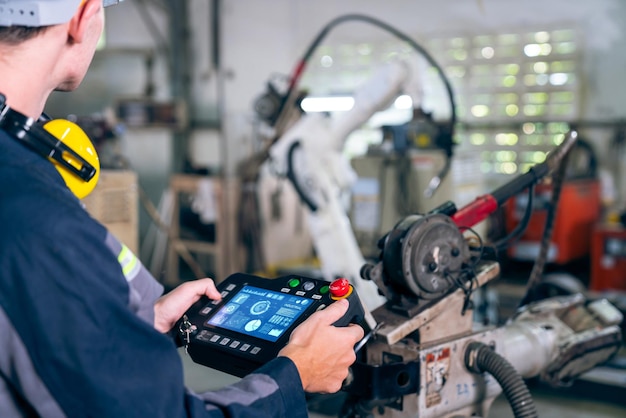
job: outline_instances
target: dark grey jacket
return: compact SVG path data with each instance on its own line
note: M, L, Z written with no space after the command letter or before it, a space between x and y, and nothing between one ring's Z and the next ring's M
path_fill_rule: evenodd
M295 365L289 359L279 358L230 387L204 394L193 394L184 387L182 364L174 343L153 328L153 305L163 289L141 265L136 258L87 213L51 164L0 130L0 418L32 416L53 417L303 417L307 416L305 397Z

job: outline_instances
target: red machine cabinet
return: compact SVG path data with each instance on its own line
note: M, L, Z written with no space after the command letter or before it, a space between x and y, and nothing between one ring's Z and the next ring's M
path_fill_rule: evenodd
M592 247L590 290L600 291L605 290L626 290L626 227L620 224L612 225L601 224L594 227L591 247Z
M601 210L600 191L599 180L590 178L565 181L562 186L559 204L553 226L550 249L548 255L548 261L557 264L564 264L590 254L592 229L599 219ZM519 241L510 247L508 253L509 257L523 261L532 261L538 256L542 236L544 231L547 213L552 193L552 186L548 184L541 184L536 187L532 214L525 232ZM523 192L509 200L505 206L506 229L508 233L513 230L523 216L528 198L527 192Z

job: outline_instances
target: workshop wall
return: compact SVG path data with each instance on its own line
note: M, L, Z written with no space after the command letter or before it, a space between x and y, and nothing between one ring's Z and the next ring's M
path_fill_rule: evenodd
M243 157L254 145L245 143L252 140L250 124L242 123L253 118L252 105L255 98L264 91L267 80L275 73L289 74L308 45L325 24L341 14L360 13L371 15L389 23L420 41L433 34L458 33L466 31L478 31L499 33L522 28L537 29L565 25L576 28L583 36L583 97L581 103L580 116L582 120L606 121L626 118L626 84L621 79L622 69L626 67L626 51L622 46L625 40L626 3L619 0L584 1L552 0L533 0L521 2L512 0L449 0L445 2L418 0L347 0L343 1L321 0L314 2L302 0L276 0L261 2L250 0L241 0L234 2L225 1L222 12L223 30L222 37L224 70L230 75L224 86L225 98L224 128L233 156L238 153ZM613 160L607 147L613 131L605 129L585 129L582 134L593 141L599 155L601 164L610 166L618 182L622 199L626 198L626 182L619 182L626 170ZM375 40L388 35L377 28L360 23L347 23L333 30L327 39L358 42Z
M227 108L233 111L249 111L252 100L262 90L268 76L273 72L289 73L308 44L324 25L337 16L349 13L369 14L389 23L408 34L423 39L430 34L457 33L467 30L502 32L509 28L540 28L549 25L566 23L580 28L584 34L585 61L590 87L584 115L588 117L623 117L626 113L623 104L626 86L618 77L626 61L626 54L620 46L626 36L622 27L626 20L626 4L618 0L603 0L594 2L559 0L533 0L522 2L511 0L450 0L440 3L422 0L390 0L383 2L372 0L350 0L339 2L328 0L309 2L301 0L274 0L263 2L240 0L235 2L224 2L223 19L223 40L224 66L232 76L228 84ZM331 36L354 41L374 39L388 35L374 27L355 22L334 30Z
M96 52L91 66L81 86L73 93L53 93L48 103L48 112L58 116L73 114L84 116L101 112L106 107L112 107L121 97L141 97L146 95L146 90L150 86L154 99L164 99L169 97L170 93L167 67L163 52L163 42L152 35L141 15L146 12L158 27L160 35L164 40L168 40L167 22L162 12L148 5L145 10L141 9L132 0L120 6L108 8L105 13L105 47ZM149 58L155 59L153 65L148 62Z
M328 0L310 2L303 0L252 0L222 1L221 34L220 42L223 86L218 85L218 75L211 61L211 2L204 0L189 0L193 57L192 73L194 118L206 122L214 121L219 111L229 154L227 165L231 171L233 166L256 147L252 144L253 100L263 92L269 76L276 73L289 74L306 46L324 25L340 14L361 13L378 17L419 40L430 34L480 29L498 31L508 28L533 27L565 22L576 25L583 31L586 44L584 48L585 90L582 118L613 119L626 117L626 84L621 79L621 69L626 68L626 50L620 47L626 38L623 27L626 22L626 3L619 0L578 1L558 0L531 0L523 2L511 0L450 0L440 3L422 0L347 0L339 2ZM107 48L97 53L90 71L81 87L73 94L57 93L52 95L47 111L55 116L73 113L84 115L100 111L120 97L144 95L149 82L155 99L167 99L170 94L167 65L162 56L164 45L169 39L167 17L163 10L149 2L129 2L119 7L107 9L106 17ZM347 40L373 39L387 35L376 28L352 22L334 30L330 36ZM145 6L158 32L156 36L140 12ZM154 53L155 60L151 75L146 72L146 57Z

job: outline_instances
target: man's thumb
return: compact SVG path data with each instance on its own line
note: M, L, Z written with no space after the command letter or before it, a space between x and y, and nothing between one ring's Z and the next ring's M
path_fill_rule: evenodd
M342 299L333 303L321 311L317 312L323 322L329 324L333 324L343 316L347 311L349 307L349 301L346 299Z

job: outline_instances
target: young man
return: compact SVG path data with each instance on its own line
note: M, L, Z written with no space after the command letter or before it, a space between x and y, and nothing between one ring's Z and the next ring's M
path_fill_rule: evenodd
M101 417L211 417L215 416L306 417L305 392L337 392L354 358L353 346L364 334L359 326L337 328L331 325L347 311L347 301L338 302L313 315L293 333L290 341L277 358L234 385L215 392L194 395L184 388L182 366L175 345L166 334L177 320L202 294L214 299L221 298L211 279L187 282L161 298L162 288L120 243L88 215L52 163L24 143L19 134L2 127L0 137L0 418L35 416L47 417L78 416ZM6 97L6 105L30 122L40 117L49 94L54 90L73 91L82 81L103 28L103 7L118 1L103 0L0 0L0 93Z

